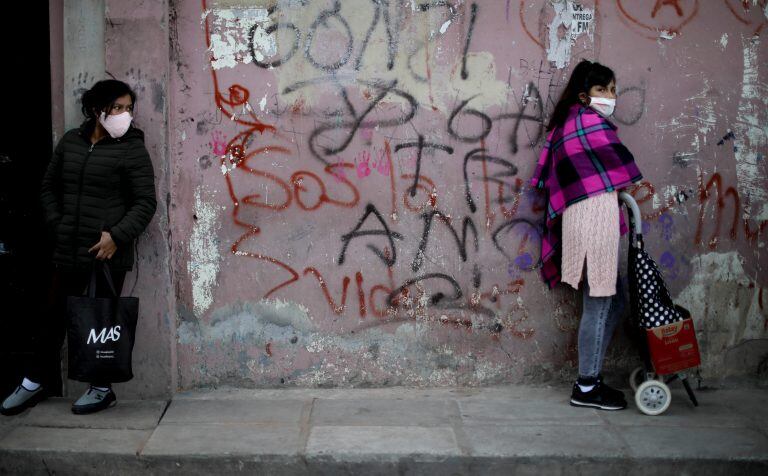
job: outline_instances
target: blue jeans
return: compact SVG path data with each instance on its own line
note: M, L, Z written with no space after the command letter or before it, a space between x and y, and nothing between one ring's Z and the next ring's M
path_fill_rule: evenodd
M600 374L608 345L617 325L621 319L626 301L624 294L622 281L620 275L617 281L616 295L604 297L589 297L589 286L585 275L582 287L583 295L582 317L579 328L578 341L579 376L591 378L596 377Z

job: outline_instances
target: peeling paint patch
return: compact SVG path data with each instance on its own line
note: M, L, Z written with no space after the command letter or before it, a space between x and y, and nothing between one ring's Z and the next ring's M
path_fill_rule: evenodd
M190 239L189 247L190 257L187 268L191 276L193 305L194 313L199 319L213 302L213 290L219 270L219 263L220 257L215 238L218 234L217 225L217 214L221 209L215 205L202 199L202 187L195 191L195 202L194 207L196 220Z
M200 366L195 373L196 384L216 383L237 373L239 384L271 381L309 387L369 385L372 381L387 385L482 385L505 381L511 374L519 371L519 366L504 361L486 362L471 352L459 352L450 345L438 343L434 338L434 323L411 322L401 323L394 329L387 326L365 327L352 332L341 332L324 329L313 320L307 308L294 302L279 300L262 300L255 302L240 302L215 309L207 322L188 320L181 321L177 334L178 344L190 347L186 354ZM266 355L268 345L271 356Z
M693 277L687 287L676 297L675 301L690 310L695 324L702 354L702 373L705 378L723 374L723 367L728 349L747 340L765 338L768 333L765 326L765 310L760 309L760 300L761 288L746 275L743 265L744 258L736 251L724 253L713 252L694 257L691 261Z
M506 83L497 79L496 68L493 55L486 51L467 54L467 65L474 72L471 81L461 81L459 69L455 69L447 85L443 98L446 103L453 97L471 97L475 91L482 91L482 94L472 99L470 107L484 109L500 103L498 99L506 97L507 91Z
M766 167L758 162L758 153L768 147L768 95L765 84L759 80L759 57L760 37L744 38L742 86L738 109L738 117L734 125L734 142L736 165L737 189L741 197L749 197L745 207L747 215L761 213L768 199Z
M708 135L714 130L717 121L714 104L712 98L713 96L709 78L705 78L704 81L705 86L699 94L691 97L687 100L695 102L695 120L698 124L698 131L706 146Z
M671 33L669 31L665 30L661 30L659 34L659 38L662 39L669 40L674 39L677 35L676 31Z
M253 40L254 55L259 62L276 53L276 44L274 35L266 35L265 30L268 26L269 19L265 8L234 8L230 9L215 9L210 12L211 18L210 51L213 58L211 62L213 69L232 68L241 63L250 63L252 59L249 45L251 29L257 24L262 24L262 28L255 28L253 32Z
M552 21L548 26L549 30L549 42L547 50L547 60L555 63L556 68L561 69L569 64L572 45L579 36L587 33L592 40L594 16L593 10L585 8L571 1L563 1L554 4L555 15Z
M654 194L652 201L654 209L659 209L665 204L672 202L679 203L683 203L688 199L689 195L693 195L693 191L686 192L675 185L667 185L658 193Z
M267 94L265 94L263 98L260 100L259 105L261 111L265 111L266 106L267 102Z
M712 86L709 78L703 78L703 87L699 93L693 95L685 100L686 109L671 121L658 123L659 128L666 134L675 134L678 139L682 133L691 133L691 152L686 155L694 155L700 151L702 141L705 146L710 135L716 128L718 118L716 114L715 98L717 93Z
M309 317L308 309L300 304L278 300L263 300L255 303L241 303L214 311L209 325L186 321L182 322L178 329L178 342L184 345L195 344L200 345L221 342L230 342L234 340L246 340L258 346L264 346L272 340L280 341L284 339L287 343L297 333L309 333L314 329L314 325Z

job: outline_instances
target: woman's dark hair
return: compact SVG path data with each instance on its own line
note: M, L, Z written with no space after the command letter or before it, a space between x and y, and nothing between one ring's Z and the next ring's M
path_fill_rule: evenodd
M82 106L81 110L85 117L90 120L95 120L100 112L110 110L117 99L126 95L130 95L132 103L136 103L136 95L129 85L121 81L113 79L99 81L92 86L92 88L84 92L81 99Z
M578 95L583 92L588 95L590 89L594 86L607 86L611 81L615 80L615 74L611 69L599 63L586 60L582 60L574 69L569 80L567 85L554 109L547 127L547 131L563 125L567 117L568 111L572 105L579 102Z

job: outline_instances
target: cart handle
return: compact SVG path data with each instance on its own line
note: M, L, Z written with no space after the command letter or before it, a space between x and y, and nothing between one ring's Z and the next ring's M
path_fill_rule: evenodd
M634 232L636 236L642 236L642 226L641 213L639 207L637 203L631 195L626 192L619 192L619 198L624 201L631 211L633 220L632 219L630 224L634 226Z

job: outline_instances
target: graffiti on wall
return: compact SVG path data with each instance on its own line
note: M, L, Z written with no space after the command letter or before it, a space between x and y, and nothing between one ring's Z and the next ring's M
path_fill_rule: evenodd
M499 260L512 262L514 276L536 269L541 207L532 193L525 195L513 157L524 149L528 154L543 135L543 99L535 82L526 83L519 98L498 113L488 113L474 107L473 101L482 103L479 93L454 97L452 107L441 110L431 85L429 61L421 71L416 64L418 55L439 54L440 39L459 27L458 17L463 17L463 41L455 42L459 56L453 81L465 81L474 75L469 57L474 29L480 29L478 4L458 8L446 2L423 2L407 17L384 1L371 3L371 21L363 37L354 35L339 1L307 20L305 28L281 20L277 10L235 17L262 19L238 29L247 36L249 60L243 55L238 61L278 74L292 63L313 71L312 79L286 83L278 93L255 106L246 87L235 83L222 91L218 83L217 56L212 59L217 102L225 116L231 116L243 130L228 141L220 164L231 197L233 221L246 231L231 245L233 254L270 263L287 278L264 292L265 299L277 295L286 287L314 282L335 314L356 313L358 318L393 316L406 307L411 315L421 314L428 305L440 310L438 317L445 321L450 310L466 310L491 317L499 316L503 300L515 294L523 278L488 284L476 259L482 245L496 252ZM327 282L325 264L293 265L280 256L245 249L248 242L257 241L263 226L243 218L246 206L282 213L298 211L310 213L324 207L344 210L344 216L356 218L347 231L337 231L340 248L334 262L342 267L361 254L370 253L386 280L378 282L358 271L343 275L339 284ZM449 239L454 257L471 269L472 279L464 283L447 272L423 272L436 236ZM297 149L313 159L280 176L261 164L267 156L296 154ZM463 180L451 196L462 199L463 211L444 203L445 188L428 169L435 166ZM427 16L425 40L405 47L400 37L408 22L418 22L421 15ZM265 189L264 193L240 194L235 174L251 174ZM437 138L427 137L412 127L437 111L448 117L434 118ZM312 120L312 128L302 130L303 144L280 129L284 122L300 123ZM263 35L278 38L288 31L292 42L278 53L269 41ZM363 190L372 179L384 193L380 202L372 202ZM418 230L408 241L399 230L408 214ZM373 46L373 33L378 31L384 56L365 55ZM310 104L309 99L325 92L336 101L325 104ZM313 45L322 34L339 40L320 49ZM491 332L516 326L496 320L485 325ZM495 130L498 153L491 153L486 144ZM468 317L449 317L448 322L473 326ZM360 70L364 63L376 74L344 76ZM402 268L410 270L408 276L394 278ZM355 306L348 291L351 283L355 289ZM533 334L528 330L517 334L523 337ZM436 290L427 293L425 285Z
M211 7L203 1L201 22L208 51L213 108L204 114L215 118L216 128L198 127L208 146L198 163L207 177L218 176L195 191L195 227L191 244L229 256L193 252L190 269L194 318L209 322L212 335L226 336L230 325L255 326L246 315L258 313L271 328L258 327L260 351L244 346L243 359L250 372L277 364L308 369L317 360L291 348L303 339L309 355L331 347L384 360L384 341L356 337L367 332L413 332L412 322L431 328L441 358L479 366L475 353L496 353L467 381L486 382L509 375L509 362L573 361L578 308L571 293L546 293L538 275L543 197L526 185L545 133L545 121L564 85L572 58L598 56L601 28L598 20L607 3L614 4L614 14L637 34L658 39L661 30L674 37L696 22L699 1L661 2L520 2L518 16L508 3L374 0L351 3L329 0L285 0L265 6ZM755 212L754 197L700 159L702 144L693 152L677 152L668 165L681 177L673 183L644 181L630 190L642 207L647 232L658 238L659 262L668 278L683 288L702 271L693 254L762 244L766 219ZM629 130L646 119L649 76L642 74L621 81L615 121ZM673 119L667 129L686 134L690 125L715 148L718 138L708 94L696 100L695 118ZM527 53L518 55L495 44L500 26L522 29L515 39ZM215 298L223 280L239 292L218 304ZM285 330L285 316L264 305L274 301L289 311L291 332ZM738 129L722 142L743 143L745 133ZM446 343L469 338L460 353ZM443 383L445 375L433 369L432 383ZM198 342L184 329L181 342ZM324 379L339 381L326 367ZM746 110L760 99L747 97ZM752 15L743 28L756 28ZM391 378L394 357L384 374ZM291 373L272 369L270 375Z

